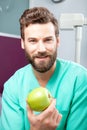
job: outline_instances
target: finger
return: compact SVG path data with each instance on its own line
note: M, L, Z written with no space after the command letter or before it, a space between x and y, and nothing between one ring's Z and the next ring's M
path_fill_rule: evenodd
M60 112L56 120L56 123L59 124L62 118L62 114L61 116Z
M57 109L55 107L55 111L54 109L52 116L51 115L51 119L56 121L58 117L59 113Z
M33 113L33 110L30 108L28 103L26 103L26 105L28 117L32 117ZM26 100L26 102L27 102L27 101Z
M56 101L57 100L53 99L49 107L40 114L40 116L44 117L45 118L52 115L53 112L55 108L56 102Z

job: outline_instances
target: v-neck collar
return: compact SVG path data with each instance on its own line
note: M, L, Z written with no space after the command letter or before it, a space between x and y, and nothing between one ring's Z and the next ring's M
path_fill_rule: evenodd
M55 82L56 78L58 74L60 65L58 60L56 60L56 67L53 74L49 80L46 86L46 88L50 89L54 87L53 86Z
M48 81L46 85L46 88L50 88L51 90L50 85L52 85L54 81L55 83L55 79L58 74L59 67L59 63L57 59L56 62L56 66L54 71L52 75ZM32 65L31 67L32 71L32 75L30 76L32 76L35 83L38 88L40 86L39 82L36 77L33 71Z

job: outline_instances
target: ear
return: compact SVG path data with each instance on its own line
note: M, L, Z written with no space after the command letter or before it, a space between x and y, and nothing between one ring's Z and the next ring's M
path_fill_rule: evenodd
M25 40L21 39L21 48L24 49L24 41Z
M59 48L60 44L60 37L58 35L57 40L57 45Z

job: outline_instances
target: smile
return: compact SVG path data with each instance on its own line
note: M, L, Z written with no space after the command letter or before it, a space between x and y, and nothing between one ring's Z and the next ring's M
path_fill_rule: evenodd
M41 60L45 60L49 58L49 56L42 56L40 57L36 57L36 59Z

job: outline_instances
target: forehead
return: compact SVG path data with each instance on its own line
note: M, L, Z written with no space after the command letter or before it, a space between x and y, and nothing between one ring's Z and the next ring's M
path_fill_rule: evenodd
M43 24L31 24L27 27L24 29L24 33L26 38L27 36L30 37L42 37L45 36L43 37L47 36L51 35L49 36L55 35L55 30L54 26L50 21L49 23Z

